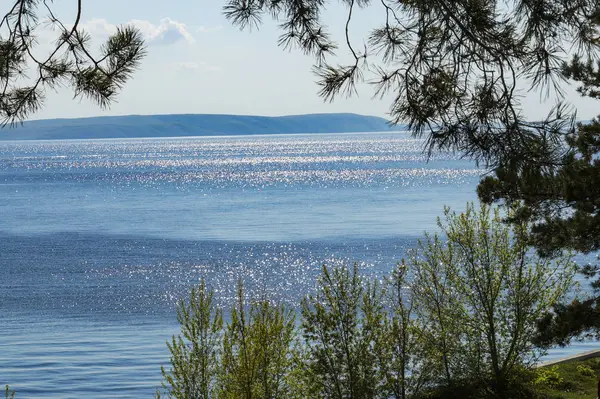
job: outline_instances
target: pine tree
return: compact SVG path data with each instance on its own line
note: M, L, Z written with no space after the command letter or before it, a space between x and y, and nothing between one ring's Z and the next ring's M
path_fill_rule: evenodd
M586 124L580 123L573 129L565 133L561 157L555 162L544 163L530 160L521 165L509 164L497 169L495 175L485 178L478 187L479 197L486 202L502 201L511 204L518 204L520 210L510 221L528 220L534 222L529 239L542 255L551 255L564 250L572 250L588 254L600 250L600 148L600 120L596 119ZM592 293L584 299L558 305L540 321L538 343L544 346L555 344L566 345L572 338L584 336L600 337L600 279L591 283ZM565 77L580 83L578 90L582 95L592 98L600 98L600 63L576 59L562 67ZM596 278L600 269L595 265L587 265L579 269L584 276L591 279Z
M272 17L278 22L281 33L278 44L285 48L297 47L316 58L315 68L321 95L326 100L356 93L356 84L365 81L372 82L377 96L389 93L394 97L389 111L393 123L406 123L415 136L426 136L429 150L450 149L493 167L533 158L541 163L559 157L564 129L572 125L574 116L566 105L559 105L542 121L534 123L525 119L519 97L529 90L547 94L560 94L560 84L563 78L562 66L574 48L576 60L599 54L600 46L597 29L600 21L600 6L597 0L413 0L342 0L348 11L344 14L345 30L340 33L351 62L336 66L334 55L339 49L322 16L330 1L322 0L228 0L224 8L225 15L236 25L242 28L259 26L265 17ZM381 21L375 22L368 36L358 45L352 34L355 13L364 8L379 9L383 16Z
M564 98L561 85L565 80L579 82L579 94L592 98L600 98L600 3L596 0L511 0L500 2L493 0L343 0L346 8L343 44L350 55L351 63L335 66L334 57L339 45L328 30L322 15L329 2L325 0L229 0L224 8L225 15L240 28L259 26L268 15L278 20L281 33L279 43L283 48L297 47L316 58L315 70L322 97L327 100L356 93L356 85L364 80L374 84L376 95L393 94L390 112L392 123L406 123L413 136L426 137L428 150L452 150L485 166L492 172L478 187L478 194L485 203L502 202L518 209L509 221L516 223L528 222L533 226L529 239L542 255L551 255L562 250L574 250L586 253L597 251L600 246L600 120L584 125L575 123L576 111L561 102L540 122L526 120L519 97L527 91L539 92L544 97L554 94ZM580 302L558 306L540 322L540 343L568 342L570 338L587 332L600 337L600 296L599 292ZM385 17L374 26L359 48L352 39L353 18L358 9L379 8ZM591 265L581 270L590 278L598 271ZM600 279L592 287L600 288Z
M64 22L55 16L50 2L37 0L14 0L9 6L9 10L0 21L0 121L2 125L18 123L29 117L43 106L46 91L66 86L71 87L75 97L87 97L104 108L109 106L127 81L138 67L145 54L144 42L140 32L132 26L119 27L116 33L109 37L96 54L90 48L91 36L81 28L82 8L82 0L78 0L75 20L71 23ZM46 36L50 28L55 32L58 39L48 53L39 52L36 39L43 25Z

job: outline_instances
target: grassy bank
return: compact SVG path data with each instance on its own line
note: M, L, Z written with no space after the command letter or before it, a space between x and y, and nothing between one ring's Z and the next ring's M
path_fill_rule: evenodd
M537 373L536 383L537 389L542 398L551 399L583 399L596 398L597 392L598 376L600 376L600 357L591 359L579 361L574 361L540 368Z

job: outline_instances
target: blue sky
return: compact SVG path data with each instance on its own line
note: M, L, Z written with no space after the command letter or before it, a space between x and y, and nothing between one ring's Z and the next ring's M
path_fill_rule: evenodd
M148 54L141 68L120 94L117 102L108 110L102 110L88 100L73 100L71 92L64 90L48 94L44 109L35 115L33 119L106 115L190 113L216 113L270 115L280 115L325 112L351 112L385 117L392 97L372 99L372 88L365 84L359 87L359 96L348 99L340 97L333 103L325 103L317 94L318 89L311 68L314 60L298 51L289 52L277 47L277 28L270 20L257 31L243 31L231 26L222 14L221 8L224 2L220 0L177 0L169 2L154 0L86 0L84 4L82 19L84 28L97 40L93 43L99 46L104 38L118 25L132 23L142 31L148 41ZM374 8L356 14L352 27L354 41L360 45L371 27L383 20L381 11ZM532 119L542 118L555 102L555 97L541 102L539 95L523 92L526 116ZM344 7L338 2L333 1L324 18L337 38L342 37L344 26ZM566 90L570 102L577 106L580 118L587 119L598 114L598 103L582 99L572 90ZM59 0L53 3L57 13L66 21L73 20L75 1ZM339 55L342 62L349 54L341 47ZM44 38L51 39L47 32L42 32Z

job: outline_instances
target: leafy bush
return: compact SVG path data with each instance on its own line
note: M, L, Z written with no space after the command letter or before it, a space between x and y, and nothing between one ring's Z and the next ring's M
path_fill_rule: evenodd
M216 382L219 371L218 363L221 346L222 312L214 303L214 293L208 290L203 279L197 288L192 289L188 302L180 300L177 312L177 318L181 328L181 334L167 343L171 356L171 370L161 368L164 379L163 387L168 389L169 398L184 399L192 398L205 399L213 397L216 390ZM157 398L161 394L157 392Z
M309 373L314 382L315 396L341 399L351 397L375 397L376 393L381 391L383 382L377 366L377 355L383 330L383 310L378 286L374 284L364 285L356 266L351 270L345 267L329 270L323 266L323 271L315 294L308 297L302 304L302 331L306 347Z
M544 385L551 388L559 388L563 385L564 381L560 374L558 370L558 366L554 366L550 367L544 367L537 370L536 377L534 381L534 385Z
M594 358L592 359L588 359L587 361L587 365L594 370L600 370L600 359L598 358Z
M516 369L535 363L541 353L533 344L536 321L566 294L572 284L575 268L568 256L554 260L542 259L531 255L526 239L526 224L512 228L504 223L497 208L493 213L486 205L477 210L471 203L464 214L456 214L446 208L444 221L437 221L445 236L432 235L421 241L409 260L410 265L415 272L412 294L416 309L416 316L423 326L423 343L427 348L426 356L435 361L440 383L452 386L457 381L481 379L498 395L503 396Z
M257 301L246 304L244 297L243 288L240 282L238 289L238 298L236 307L232 309L231 320L228 324L223 337L223 349L221 361L219 398L243 399L260 398L286 398L292 396L291 388L288 384L288 378L292 366L291 345L295 337L295 315L281 306L273 306L267 301Z
M170 398L177 399L242 398L273 398L292 397L287 378L291 374L292 356L292 342L295 337L294 314L282 307L274 306L265 301L254 301L247 304L244 298L243 285L239 284L236 306L232 309L230 321L224 326L222 318L222 311L214 303L214 292L202 281L198 287L193 289L188 302L180 301L178 308L178 320L181 326L181 334L167 343L171 356L171 369L162 368L164 393ZM155 397L160 398L162 394L158 390Z
M445 237L429 236L381 283L363 278L356 267L323 268L314 293L302 300L299 323L295 324L295 312L267 301L247 301L240 282L236 302L225 325L222 319L223 311L214 305L213 294L203 282L191 294L188 302L181 301L177 310L182 333L167 344L171 353L171 368L163 371L165 393L171 398L261 398L403 399L427 397L518 398L531 397L529 386L559 387L565 384L556 368L543 368L532 374L530 367L540 354L533 344L536 320L564 295L571 285L574 269L568 256L552 261L532 257L524 238L526 225L513 230L502 222L499 213L483 205L478 211L470 204L465 213L458 215L445 210L445 223L439 222Z
M586 365L582 364L580 365L578 365L576 369L579 374L583 376L590 377L594 377L596 376L596 372L590 367Z

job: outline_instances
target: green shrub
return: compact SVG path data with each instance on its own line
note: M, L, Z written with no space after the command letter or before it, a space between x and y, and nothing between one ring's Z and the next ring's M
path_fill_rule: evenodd
M534 381L534 385L543 385L555 389L560 388L564 383L564 381L560 374L558 370L558 366L553 366L551 367L543 367L538 369L536 373L536 377Z
M383 380L378 368L377 356L381 339L384 315L381 298L381 292L376 284L365 285L355 264L353 270L346 267L334 268L330 270L324 266L322 274L318 281L316 293L308 297L302 304L302 331L308 355L308 369L316 391L315 396L340 399L349 398L372 398L383 391Z
M221 360L221 368L219 398L243 399L262 398L288 398L295 395L289 383L289 375L293 366L292 357L292 343L295 338L295 317L293 312L286 309L282 306L275 306L266 301L253 301L249 304L245 302L242 284L239 282L237 305L232 309L231 320L228 324L223 337L223 350Z
M181 301L177 307L181 333L167 344L171 353L171 369L163 369L163 388L170 399L274 399L278 398L385 399L413 399L425 397L520 398L533 397L532 387L564 388L568 386L555 366L532 371L531 366L540 353L533 344L536 322L571 286L574 270L569 257L552 260L533 257L526 241L525 224L512 229L503 222L499 212L483 205L478 211L470 204L466 212L458 215L445 210L445 223L439 222L445 237L429 236L381 283L363 278L356 267L323 267L314 292L302 301L300 325L295 324L296 312L266 301L246 300L241 282L229 322L223 325L222 310L214 304L213 294L203 282L191 294L188 302ZM595 375L592 367L577 369L580 374Z
M214 303L214 292L208 289L203 279L197 288L192 288L188 302L180 300L177 311L177 318L182 332L178 337L173 336L171 342L166 342L171 355L170 362L172 367L168 370L163 367L161 369L164 380L163 386L169 398L180 399L196 398L201 399L208 399L214 396L219 368L218 363L221 344L222 312ZM157 392L157 398L161 394Z
M470 203L465 213L457 214L446 208L444 220L439 220L438 224L444 235L427 236L418 246L408 261L415 272L412 293L416 316L422 325L427 358L435 362L440 384L455 385L456 381L481 380L500 396L504 396L512 375L521 367L533 364L539 358L540 352L533 344L536 321L561 299L572 285L575 268L568 256L553 260L539 258L532 254L526 240L527 225L512 227L504 223L499 211L482 205L478 210Z
M589 359L587 362L588 366L594 370L600 370L600 358L592 358L594 359Z
M587 377L594 377L596 376L596 372L590 367L586 365L582 364L576 367L577 372L581 375Z
M243 286L239 282L236 306L231 311L231 320L224 326L222 316L222 310L214 304L214 291L208 289L202 280L200 285L192 290L188 301L180 301L177 312L181 330L180 334L167 343L171 356L171 369L162 368L164 393L168 398L181 399L244 398L293 398L292 385L289 380L293 364L292 343L295 337L294 314L282 307L274 306L266 301L253 301L247 304L244 299ZM158 390L155 397L160 398L162 394Z
M414 317L414 297L411 293L412 273L404 259L386 280L383 288L386 310L378 355L379 364L378 366L384 382L386 391L391 397L399 399L411 398L418 395L435 380L435 361L427 354L427 346L423 343L424 331L422 323Z

